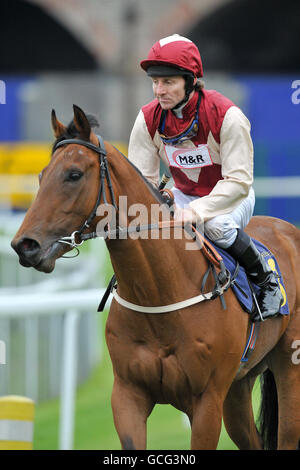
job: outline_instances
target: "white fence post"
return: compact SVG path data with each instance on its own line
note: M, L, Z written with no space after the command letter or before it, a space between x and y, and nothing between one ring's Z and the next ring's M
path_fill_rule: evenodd
M25 369L26 372L25 377L25 384L26 396L30 398L36 402L38 401L38 362L39 358L38 349L38 317L31 316L26 318L25 325Z
M62 371L62 380L60 409L60 413L59 448L62 450L72 450L74 437L74 420L75 412L76 390L77 358L78 330L79 312L75 310L71 310L66 313L64 321L64 333Z

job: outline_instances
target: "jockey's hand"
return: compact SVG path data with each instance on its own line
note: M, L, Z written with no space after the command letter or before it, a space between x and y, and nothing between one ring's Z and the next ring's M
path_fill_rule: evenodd
M198 215L191 209L185 208L184 209L180 208L176 208L174 214L174 219L177 220L181 220L186 223L196 224L198 222L199 224L200 219Z

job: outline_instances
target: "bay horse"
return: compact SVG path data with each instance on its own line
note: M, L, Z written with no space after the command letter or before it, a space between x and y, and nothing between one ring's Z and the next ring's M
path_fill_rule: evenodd
M113 298L106 325L106 339L113 367L114 381L111 400L115 426L123 449L146 449L146 422L155 404L170 404L187 415L191 425L191 449L216 449L220 435L222 418L228 433L239 449L296 449L300 438L300 370L295 359L294 342L300 339L300 231L294 226L282 220L269 217L253 217L247 229L249 234L267 246L278 260L285 285L291 315L279 316L261 323L256 346L248 362L241 363L241 358L251 327L250 316L243 311L232 290L228 289L224 295L227 307L223 310L219 297L159 314L136 311L129 306L133 304L146 308L172 305L198 295L204 274L207 270L208 262L202 251L186 250L186 239L172 236L168 240L161 237L105 237L116 279L118 296L125 301L125 305ZM74 104L74 117L68 127L62 124L52 111L52 125L56 139L49 165L41 173L39 191L12 243L22 265L48 273L54 269L56 260L97 230L97 224L105 219L96 209L108 203L115 208L119 220L128 225L134 220L132 214L122 212L118 204L121 196L126 196L129 209L133 204L143 205L150 211L152 205L163 204L159 194L120 152L108 142L98 138L93 130L95 122ZM262 402L262 419L260 432L256 426L252 406L251 393L256 378L262 374L264 378ZM211 290L216 283L211 272L207 278L206 290Z

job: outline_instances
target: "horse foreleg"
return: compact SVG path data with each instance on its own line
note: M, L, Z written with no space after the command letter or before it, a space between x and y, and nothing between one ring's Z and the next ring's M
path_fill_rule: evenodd
M204 393L194 399L192 416L191 439L191 450L215 450L217 447L221 430L222 418L222 410L223 402L216 394L212 393L207 389Z
M252 391L255 380L255 377L250 377L246 376L241 380L233 383L228 393L224 403L223 417L226 429L230 437L240 450L258 450L262 449L261 440L256 427L254 419L252 403Z
M112 394L112 406L114 422L123 450L138 449L146 449L146 422L148 417L152 410L154 405L147 396L141 389L127 383L123 383L118 377L115 377Z

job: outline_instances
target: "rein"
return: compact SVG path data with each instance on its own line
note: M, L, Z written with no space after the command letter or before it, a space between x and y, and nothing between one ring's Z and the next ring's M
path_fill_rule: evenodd
M205 281L212 265L216 284L212 292L201 294L195 297L169 305L154 307L145 307L136 305L126 301L119 296L114 285L109 287L109 293L113 292L114 298L122 305L133 310L146 313L163 313L172 311L187 307L203 301L220 297L224 310L226 307L222 295L231 286L231 276L225 266L222 258L212 245L205 238L192 224L188 224L181 221L172 220L168 221L162 221L156 224L143 225L125 228L119 227L113 230L98 232L83 233L86 228L89 228L91 223L95 216L102 197L105 205L107 202L105 180L107 183L113 207L118 210L112 185L103 138L98 135L99 147L89 142L75 138L62 140L54 145L53 153L59 148L65 145L72 144L81 145L94 151L99 155L100 169L100 183L99 190L95 206L89 216L79 229L75 231L69 236L61 237L57 242L66 244L77 250L77 257L79 253L78 246L82 245L84 241L97 238L110 238L116 235L132 233L137 233L143 231L160 230L168 228L181 228L189 233L197 242L200 248L210 263L209 269L204 277ZM221 271L217 274L215 270L215 265Z

